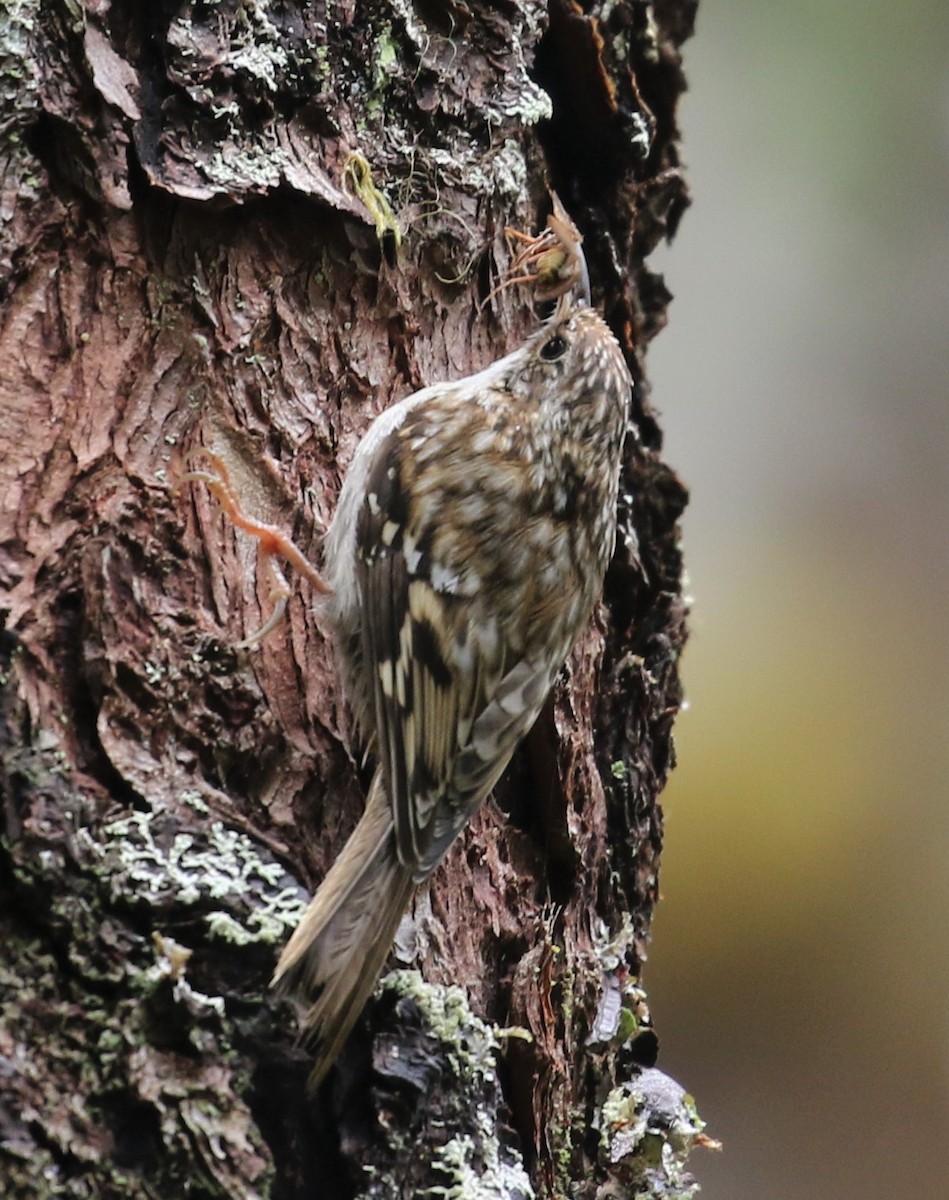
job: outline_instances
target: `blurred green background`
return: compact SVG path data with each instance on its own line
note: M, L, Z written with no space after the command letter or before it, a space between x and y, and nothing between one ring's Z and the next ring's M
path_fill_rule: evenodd
M644 976L662 1043L660 1065L691 1090L723 1152L692 1158L706 1200L941 1200L949 1196L949 670L949 2L940 0L872 5L852 0L781 2L702 0L695 39L684 48L690 88L680 114L694 203L673 246L651 259L676 295L668 327L649 350L654 403L664 416L667 456L693 490L684 530L694 617L683 671L691 707L678 721L679 766L664 797L667 833L651 957Z

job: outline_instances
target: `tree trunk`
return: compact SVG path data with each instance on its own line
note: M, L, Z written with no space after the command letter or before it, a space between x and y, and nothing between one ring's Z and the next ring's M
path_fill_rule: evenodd
M0 602L4 611L0 871L0 1189L6 1197L480 1197L692 1194L681 1164L700 1125L674 1086L651 1068L657 1047L637 984L656 893L661 821L657 798L670 768L684 622L676 525L686 493L659 456L661 439L643 374L644 347L662 325L668 294L643 261L688 204L676 149L675 105L684 85L678 49L691 30L696 0L410 4L5 0L0 28L0 79L4 92L0 340ZM583 232L595 299L626 350L635 382L616 552L598 614L561 675L550 704L498 789L415 900L382 986L319 1095L306 1097L307 1055L295 1045L293 1013L267 991L276 953L359 816L370 767L353 757L328 639L312 609L310 585L294 578L287 619L256 649L234 648L270 611L269 584L252 540L234 529L204 487L174 483L198 447L220 454L250 511L290 532L314 561L354 446L376 412L419 386L472 373L514 347L537 323L524 290L493 291L511 260L503 229L542 224L549 181Z

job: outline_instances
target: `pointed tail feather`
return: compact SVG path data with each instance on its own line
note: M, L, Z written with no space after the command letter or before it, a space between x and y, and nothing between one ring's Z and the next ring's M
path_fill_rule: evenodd
M370 995L387 956L414 886L410 872L398 862L389 802L378 772L372 783L364 815L314 897L279 960L272 983L279 991L297 995L306 1007L303 1021L305 1041L313 1046L316 1055L308 1086L315 1088L331 1066Z

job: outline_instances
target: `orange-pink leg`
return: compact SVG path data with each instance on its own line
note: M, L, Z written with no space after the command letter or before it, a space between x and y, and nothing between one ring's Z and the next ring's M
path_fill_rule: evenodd
M209 450L202 449L195 454L204 458L211 464L212 470L191 470L178 477L178 483L191 481L204 483L215 497L228 519L236 526L258 540L263 568L270 581L269 599L274 605L273 612L261 628L237 644L238 649L256 645L273 630L283 618L291 591L286 579L276 562L277 556L285 559L296 571L307 579L319 594L328 594L329 588L321 576L291 539L278 528L249 516L243 508L227 467L222 458Z

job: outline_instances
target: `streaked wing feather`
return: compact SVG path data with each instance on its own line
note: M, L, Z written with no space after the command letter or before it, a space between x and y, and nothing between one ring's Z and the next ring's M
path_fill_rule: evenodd
M419 880L427 875L502 773L514 749L536 718L552 679L550 667L525 661L506 665L504 641L493 621L481 630L472 618L471 597L437 588L427 575L433 565L416 550L410 572L402 547L419 545L420 531L411 527L411 506L401 471L399 438L394 434L383 448L368 481L368 499L361 510L358 534L358 572L363 604L364 659L372 674L378 751L391 804L399 859Z
M411 676L406 675L406 662L400 652L400 641L407 614L407 582L405 561L400 552L375 555L360 563L361 587L364 605L363 633L365 660L372 672L377 748L389 794L401 858L406 836L412 832L405 824L411 765L414 769L414 738L411 726L414 697L408 689L412 687Z
M449 781L457 753L459 699L471 690L446 647L446 601L426 581L408 578L404 557L397 551L375 556L364 568L365 626L367 643L367 660L375 665L374 689L379 751L391 797L397 844L401 861L413 867L426 856L433 812Z
M437 810L426 852L416 871L416 880L423 878L435 867L460 830L491 790L505 769L516 747L532 726L552 685L555 673L546 663L539 667L527 662L519 662L507 673L494 690L494 698L485 705L483 694L478 697L480 711L472 726L469 738L455 758L448 790L451 802L443 804Z
M394 434L382 448L368 481L368 500L361 509L357 538L357 569L364 610L362 620L364 657L371 674L377 747L390 798L400 861L412 868L426 855L433 812L448 783L458 748L459 707L470 694L470 666L466 672L451 651L451 618L458 609L458 598L440 593L419 572L419 555L414 556L415 575L410 572L403 549L412 532L409 501L403 483L400 462L402 444Z

